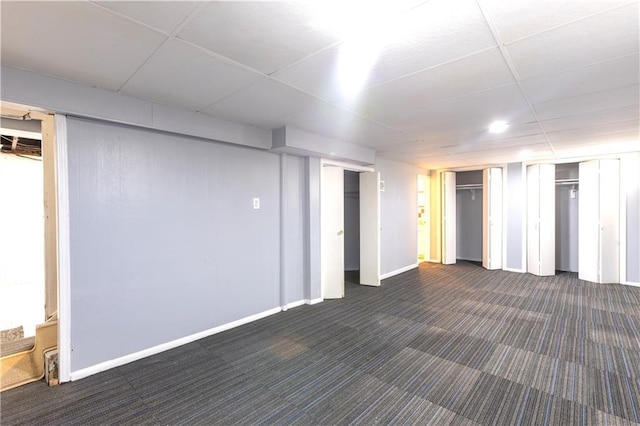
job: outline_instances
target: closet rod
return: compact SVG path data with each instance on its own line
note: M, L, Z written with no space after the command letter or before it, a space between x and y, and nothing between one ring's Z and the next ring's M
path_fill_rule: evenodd
M558 179L560 180L556 180L555 183L557 185L575 185L579 184L579 180L577 179Z
M460 185L456 185L456 189L482 189L484 185L480 184L462 184Z

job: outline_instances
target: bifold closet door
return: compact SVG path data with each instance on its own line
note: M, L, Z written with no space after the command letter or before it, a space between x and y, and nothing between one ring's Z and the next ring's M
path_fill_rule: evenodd
M321 286L322 299L344 298L344 292L344 169L337 167L326 166L322 168L321 177Z
M502 239L503 217L503 177L501 168L489 168L483 170L483 244L482 265L487 269L502 269Z
M527 272L540 276L548 276L555 275L555 165L549 164L540 164L527 166Z
M455 172L442 172L442 245L442 264L456 264L456 176Z
M360 218L360 284L365 285L376 286L380 285L380 176L380 172L362 172L359 176Z
M594 160L580 163L579 170L580 195L579 200L579 255L578 270L579 278L584 280L601 283L615 283L620 281L620 249L619 245L620 229L620 171L619 160Z

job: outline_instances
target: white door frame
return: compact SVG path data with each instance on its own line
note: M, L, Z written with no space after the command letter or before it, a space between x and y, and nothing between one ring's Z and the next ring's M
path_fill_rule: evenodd
M328 167L337 167L343 170L358 172L375 172L375 167L357 165L352 163L322 158L320 162L321 168ZM380 241L378 237L378 258L381 252L380 247ZM323 215L322 207L321 208L321 213L320 222L322 223L323 219L322 215ZM378 223L380 218L380 212L378 208ZM321 269L321 278L324 273ZM321 232L321 240L322 238L322 230ZM380 275L378 269L378 277ZM322 199L320 204L322 205ZM322 187L322 181L321 184ZM322 293L322 287L321 290Z

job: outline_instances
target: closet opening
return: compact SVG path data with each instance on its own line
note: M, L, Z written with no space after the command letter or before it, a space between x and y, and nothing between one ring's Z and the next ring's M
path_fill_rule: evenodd
M456 172L456 260L466 261L481 264L483 259L483 170Z
M578 272L579 246L578 210L579 202L579 163L566 163L564 164L556 164L555 171L555 258L556 270L560 272Z
M344 173L344 257L345 281L357 284L360 284L360 193L359 189L360 181L360 173L355 171L345 170Z

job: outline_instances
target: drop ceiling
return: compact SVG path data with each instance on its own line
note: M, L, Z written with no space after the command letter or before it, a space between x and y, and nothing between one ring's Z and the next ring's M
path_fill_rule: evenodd
M48 2L1 2L1 59L4 64L268 130L288 125L374 149L378 156L431 169L539 159L557 160L562 158L640 150L639 29L639 0L395 0L371 2L340 1L251 1L199 2L180 1ZM506 120L510 125L506 132L492 135L487 129L492 120ZM344 71L359 71L347 86L343 83Z

